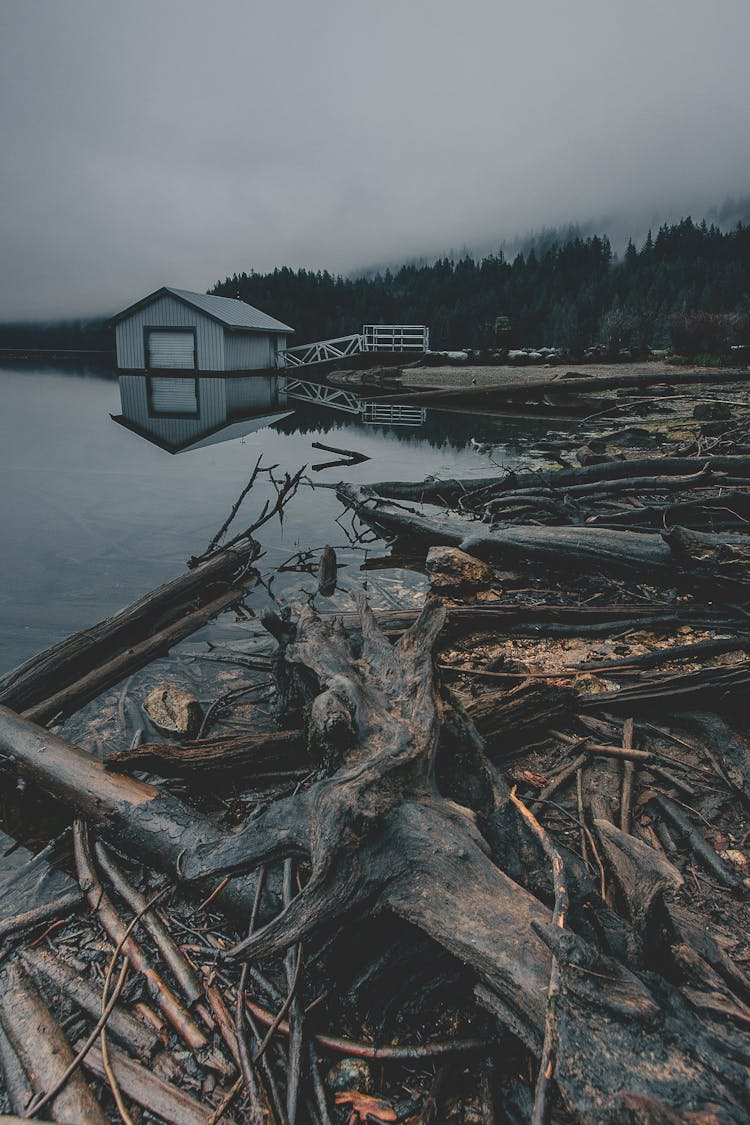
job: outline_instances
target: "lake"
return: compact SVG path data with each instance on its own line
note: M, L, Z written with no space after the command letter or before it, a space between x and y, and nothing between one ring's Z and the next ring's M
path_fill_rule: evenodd
M360 451L371 459L353 468L334 467L308 473L314 483L378 481L385 479L419 480L429 475L489 475L494 465L517 464L549 429L549 421L521 421L429 410L419 426L368 425L358 417L286 399L277 385L241 389L238 383L226 391L225 425L215 413L208 423L198 418L216 388L202 385L194 400L171 401L169 384L150 386L145 399L151 421L122 415L137 387L122 390L110 371L91 363L59 362L54 366L31 364L0 368L0 524L2 528L0 606L0 673L50 644L106 616L183 570L188 557L205 549L246 482L259 455L280 473L331 461L336 457L310 448L313 441ZM360 584L365 550L347 541L351 524L333 491L303 486L291 503L282 526L274 521L258 533L266 553L258 566L268 577L296 551L329 543L338 549L342 587ZM405 586L421 590L425 579L414 573L380 569L366 575L373 604L396 604ZM298 599L316 588L312 575L277 574L272 588L279 599ZM263 478L244 502L235 524L237 531L249 523L273 490ZM472 448L472 440L497 443L491 457ZM256 608L269 599L263 589L251 593L247 603ZM349 608L347 593L341 590L327 606ZM367 546L369 556L388 552L384 544L375 542ZM243 405L243 393L255 397L251 406Z

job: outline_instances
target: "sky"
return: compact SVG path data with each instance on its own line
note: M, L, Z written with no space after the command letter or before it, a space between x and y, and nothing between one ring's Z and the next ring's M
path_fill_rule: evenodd
M750 196L750 145L748 141L750 3L742 0L272 0L0 0L0 319L111 314L164 284L201 291L234 272L301 266L344 273L467 247L488 250L526 231L571 223L617 224L640 235L650 223L690 214L701 217L726 199Z

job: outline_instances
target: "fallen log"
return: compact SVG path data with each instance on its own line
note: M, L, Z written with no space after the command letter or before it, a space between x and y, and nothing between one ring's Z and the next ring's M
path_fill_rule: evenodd
M66 806L71 812L84 818L116 847L160 870L173 874L180 854L187 848L201 842L218 844L224 838L206 817L153 785L108 771L102 762L59 736L0 706L0 751L14 761L20 774ZM244 915L253 905L255 879L232 882L220 891L216 899L218 905L234 914ZM204 895L213 890L215 886L204 887Z
M169 627L180 622L185 616L237 586L238 579L256 557L260 549L255 540L248 540L229 550L219 550L203 562L152 591L113 615L41 652L0 678L0 703L15 711L27 710L89 675L102 665L106 665L157 632L169 633ZM200 628L197 619L193 628Z
M164 1081L150 1070L131 1059L123 1051L109 1045L111 1066L118 1083L127 1097L172 1125L209 1125L214 1117L214 1110L179 1088ZM89 1051L81 1064L100 1080L107 1081L101 1049L95 1045Z
M495 753L505 754L529 742L539 733L552 727L564 726L572 717L578 694L566 688L531 680L523 682L507 691L485 693L465 705L465 712L487 744L490 757L495 757Z
M97 989L87 978L72 968L64 961L43 948L22 950L20 957L25 969L39 982L43 980L70 999L96 1023L101 1014L101 988ZM107 1033L131 1051L147 1061L162 1043L154 1030L119 1006L115 1006L107 1019Z
M296 729L262 734L252 734L193 740L179 743L142 743L135 747L110 754L105 761L106 768L115 771L146 770L163 776L204 777L240 777L246 780L271 772L280 773L309 769L311 760L308 753L305 732Z
M24 710L24 715L35 722L46 722L58 716L65 717L76 712L85 704L158 657L166 655L176 644L202 627L213 618L234 605L245 596L256 578L254 574L244 585L232 587L199 609L187 614L168 627L149 636L143 641L94 669L86 675Z
M491 495L509 493L515 490L546 488L559 490L587 483L611 481L628 477L644 476L685 475L699 472L707 467L714 471L730 473L735 477L750 478L750 456L712 456L701 457L656 456L607 461L598 464L563 469L543 470L512 470L489 477L430 479L421 482L383 481L368 485L368 489L382 498L450 505L460 500L487 500Z
M547 394L558 396L564 401L569 395L617 389L634 388L666 384L671 385L728 384L747 381L747 371L699 371L674 369L667 372L624 372L603 376L588 376L570 372L563 376L537 378L524 380L510 376L507 381L480 385L395 393L381 397L378 401L390 403L416 403L451 404L454 400L469 401L480 400L484 403L494 398L515 400L542 397Z
M24 1068L35 1093L42 1095L53 1087L73 1060L73 1054L63 1032L50 1013L36 987L19 965L15 964L6 970L0 997L0 1022L6 1035ZM52 1102L52 1116L55 1121L76 1125L106 1125L106 1119L102 1110L79 1072L74 1072Z
M663 534L586 526L548 526L526 525L494 527L450 515L420 515L383 501L373 502L369 490L340 485L336 493L343 502L353 509L360 520L382 534L423 538L430 543L457 547L480 558L504 564L520 560L560 572L581 571L647 575L650 583L673 586L678 575L691 581L710 579L726 593L750 582L750 539L744 536L682 532L674 528Z

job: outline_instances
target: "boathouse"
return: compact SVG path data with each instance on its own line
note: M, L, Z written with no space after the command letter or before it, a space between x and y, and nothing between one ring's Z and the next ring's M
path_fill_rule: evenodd
M267 314L240 300L168 287L162 287L116 315L112 321L115 327L117 366L120 372L141 373L165 369L174 372L232 372L273 369L279 367L279 353L285 351L287 336L295 330Z

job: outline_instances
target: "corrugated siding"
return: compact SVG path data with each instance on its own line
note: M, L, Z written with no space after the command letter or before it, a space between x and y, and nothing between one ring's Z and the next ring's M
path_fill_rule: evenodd
M144 349L144 329L149 327L162 328L196 328L197 370L208 371L224 371L224 327L193 308L170 296L162 296L147 307L137 311L116 325L117 366L121 369L146 370L146 359Z
M225 339L225 354L226 370L237 371L275 368L277 364L276 353L279 346L277 340L286 341L286 336L280 337L276 334L256 333L237 333L227 332Z
M143 430L170 444L181 444L194 439L206 432L224 424L227 417L226 395L225 386L227 381L220 378L198 379L199 418L170 418L154 415L149 408L148 383L147 376L130 376L119 376L122 415Z

